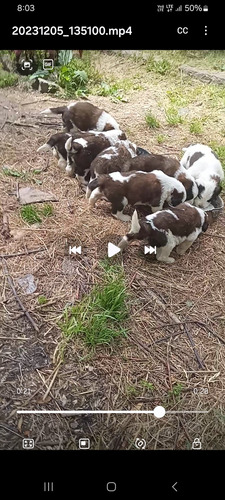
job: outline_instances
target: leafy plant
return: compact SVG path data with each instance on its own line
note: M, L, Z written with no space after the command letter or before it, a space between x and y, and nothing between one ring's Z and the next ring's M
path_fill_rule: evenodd
M143 387L149 390L154 391L155 389L154 385L151 383L145 380L142 380L141 383L142 387Z
M168 391L168 394L171 396L179 397L182 392L184 387L183 386L181 383L175 383L172 388L172 390Z
M51 71L50 70L38 69L38 70L29 76L29 80L33 80L37 78L42 78L47 79L51 73Z
M7 167L3 167L3 173L8 176L23 178L25 179L26 177L26 173L22 172L19 172L15 170L13 170Z
M6 71L2 69L0 69L0 88L3 88L16 85L18 81L18 75L14 73Z
M63 66L64 66L68 65L71 60L72 60L73 56L73 51L71 50L60 50L58 56L58 63Z

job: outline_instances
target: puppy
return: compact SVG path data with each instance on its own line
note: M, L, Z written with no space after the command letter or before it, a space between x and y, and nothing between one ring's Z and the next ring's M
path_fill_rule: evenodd
M204 209L212 207L213 209L217 200L222 188L221 189L220 183L224 178L224 172L221 163L211 148L205 145L197 144L196 145L192 145L185 149L185 152L181 160L181 166L185 167L191 175L195 178L198 189L198 194L194 201L194 205Z
M125 173L115 172L108 175L101 175L89 183L87 189L86 196L89 200L90 205L94 207L97 199L104 197L112 203L112 215L117 218L123 221L130 221L130 216L123 214L123 210L128 204L132 206L139 204L150 205L153 213L162 209L165 203L175 206L184 201L186 197L185 187L179 181L166 175L160 171L153 171L152 173L140 172Z
M122 166L121 171L125 172L134 170L138 171L142 171L151 172L154 170L160 170L167 175L175 178L181 182L184 186L186 191L186 200L192 203L194 199L198 194L198 190L197 185L194 178L190 174L184 167L180 165L179 161L173 158L162 155L156 154L151 154L147 155L141 155L134 158L130 159Z
M69 132L73 127L77 127L79 129L83 131L93 130L104 131L120 128L118 124L114 118L108 113L89 102L77 101L79 102L71 103L68 105L55 108L48 108L42 111L41 110L41 114L61 114L63 123L66 131Z
M133 214L130 232L122 238L118 245L122 250L128 245L129 241L136 239L142 240L145 239L151 247L156 247L156 260L168 263L174 263L175 259L169 256L175 247L178 254L183 255L196 239L202 231L206 231L208 226L208 216L204 211L185 202L176 207L160 211L147 216L139 221L136 209Z

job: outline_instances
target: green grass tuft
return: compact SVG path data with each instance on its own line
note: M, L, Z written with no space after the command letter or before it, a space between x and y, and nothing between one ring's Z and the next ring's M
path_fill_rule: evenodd
M148 112L145 117L145 120L149 128L160 128L160 124L156 117L150 112Z
M67 308L64 312L64 317L60 327L64 335L68 340L79 335L87 345L94 347L98 345L108 344L117 338L126 335L126 330L123 323L127 316L126 294L123 270L120 266L111 266L103 261L102 266L104 270L104 279L102 285L96 285L91 292L82 299L78 305Z
M29 224L39 223L42 221L38 213L38 212L37 208L33 205L26 205L21 207L20 212L22 219Z
M177 126L182 123L183 123L184 120L182 118L179 114L176 108L174 107L170 107L165 110L165 112L167 121L170 126Z
M53 215L54 212L53 207L53 206L49 204L45 204L42 208L42 213L44 217L48 217Z
M203 130L202 126L202 122L198 119L193 120L190 124L190 132L197 135L202 134Z
M40 223L42 222L42 217L48 217L53 215L53 209L52 205L48 204L44 204L43 206L27 205L21 207L20 213L23 220L29 224Z
M168 60L164 58L160 59L155 59L154 56L149 56L149 59L148 57L146 68L148 72L152 71L161 75L165 75L165 74L170 72L171 68L171 64Z
M158 136L157 134L157 140L158 144L162 144L166 139L166 138L163 134L159 134Z

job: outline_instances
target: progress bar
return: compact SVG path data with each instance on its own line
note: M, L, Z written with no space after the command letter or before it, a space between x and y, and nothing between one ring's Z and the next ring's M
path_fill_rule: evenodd
M159 406L152 410L18 410L16 414L35 414L39 415L48 414L74 415L81 415L90 414L94 415L101 414L108 414L106 415L113 414L153 414L157 418L161 418L167 414L205 414L209 413L209 410L201 411L195 410L191 411L185 410L178 411L174 410L175 411L165 410L163 407Z

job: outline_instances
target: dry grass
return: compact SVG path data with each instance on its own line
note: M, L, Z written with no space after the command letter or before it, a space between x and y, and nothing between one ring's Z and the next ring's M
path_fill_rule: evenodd
M8 283L6 273L2 269L0 314L2 318L0 333L1 420L0 429L1 448L21 448L22 437L33 437L38 449L77 449L79 437L90 437L93 448L133 448L136 437L146 438L148 449L188 449L195 437L201 438L203 447L209 449L224 449L224 377L225 361L224 315L225 268L224 233L225 213L202 235L184 257L176 257L176 263L171 266L154 261L154 257L144 256L141 245L133 242L123 256L119 255L113 260L124 267L129 306L128 337L107 346L99 347L93 352L78 338L70 342L62 361L59 348L62 337L59 325L65 305L78 303L96 284L102 281L102 271L98 261L106 257L108 240L116 244L128 228L128 224L112 219L108 203L101 201L91 212L75 180L68 178L58 169L52 156L36 154L36 149L53 133L61 127L60 118L54 117L51 121L59 125L30 128L6 123L1 131L1 164L26 174L27 178L14 178L0 173L1 212L8 215L11 239L0 238L0 254L25 253L32 249L43 248L41 252L4 259L19 297L38 327L36 332L17 304ZM132 140L147 149L180 156L186 132L183 124L176 128L176 134L165 124L166 144L157 144L155 132L146 130L145 115L150 103L154 103L154 96L169 84L164 81L154 83L139 63L107 54L100 54L98 62L102 69L120 72L143 75L143 84L150 84L147 90L129 92L129 103L116 103L107 98L91 96L91 101L112 113ZM14 194L18 180L21 187L35 183L36 178L43 183L37 187L54 193L59 201L53 204L54 212L39 225L30 226L21 219L19 205ZM5 89L1 94L1 101L7 108L8 120L36 125L40 119L37 112L57 99L47 99L34 92L28 93ZM151 410L159 404L172 411L207 410L208 414L168 414L161 420L150 415L46 416L17 416L16 409L50 409ZM28 273L33 274L38 288L33 294L25 295L16 280ZM82 256L68 257L69 244L82 246ZM37 299L41 296L47 297L47 302ZM33 169L42 171L38 174L33 173ZM35 104L23 106L33 100Z

